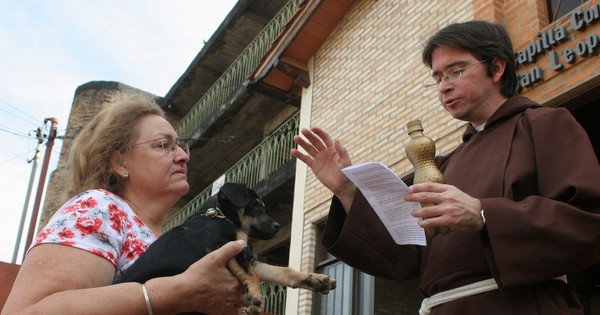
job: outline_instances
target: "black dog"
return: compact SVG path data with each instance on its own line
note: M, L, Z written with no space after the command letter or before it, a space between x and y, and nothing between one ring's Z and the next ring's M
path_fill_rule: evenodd
M210 252L233 240L244 239L247 243L249 238L270 239L279 231L280 225L267 214L263 200L252 190L247 188L244 184L226 183L221 188L219 192L204 203L197 212L181 225L168 231L153 243L122 276L119 282L136 282L143 283L152 278L175 275L183 272L192 264ZM247 289L247 310L252 314L259 314L262 310L262 292L260 288L260 280L293 288L302 288L325 294L336 287L336 280L325 275L312 273L302 273L288 267L271 266L255 259L247 247L243 252L227 263L228 269L241 280Z

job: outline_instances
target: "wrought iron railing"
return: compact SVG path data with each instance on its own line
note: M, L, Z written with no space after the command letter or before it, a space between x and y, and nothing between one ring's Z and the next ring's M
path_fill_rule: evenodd
M304 0L290 0L228 68L220 78L209 89L179 123L176 127L178 135L182 138L192 138L195 132L232 94L249 76L284 29L292 16L297 12ZM298 133L299 114L295 114L287 121L225 173L226 181L231 182L243 182L252 187L282 166L291 159L290 150L294 145L293 136ZM285 311L286 293L286 288L268 283L261 283L264 298L265 312L278 315L283 315ZM210 186L205 189L162 225L165 231L181 224L198 209L200 205L211 196L212 187Z
M206 92L188 113L182 119L176 127L177 134L182 138L192 138L198 127L212 115L232 94L250 75L289 22L305 0L290 0L246 48L227 69L223 74Z
M280 315L284 315L285 311L286 295L286 287L282 286L274 285L270 283L266 282L261 282L261 288L263 296L264 311L263 312L267 314Z
M292 158L290 152L294 145L293 136L298 134L299 116L298 112L291 117L228 170L224 173L226 182L235 182L244 183L249 187L253 187L281 167ZM211 196L212 186L206 188L165 222L162 229L166 231L181 224L190 216Z

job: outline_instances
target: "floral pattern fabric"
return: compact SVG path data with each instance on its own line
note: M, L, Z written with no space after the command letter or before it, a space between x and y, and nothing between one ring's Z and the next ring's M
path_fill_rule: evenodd
M156 236L149 229L139 218L125 201L109 191L97 189L84 192L76 196L60 208L38 235L32 247L42 244L59 244L85 250L104 258L111 262L116 267L115 279L119 278L124 271L156 240Z

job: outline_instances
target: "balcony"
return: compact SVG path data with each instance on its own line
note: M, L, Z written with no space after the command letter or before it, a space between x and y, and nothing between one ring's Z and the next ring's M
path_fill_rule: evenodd
M294 170L292 157L290 151L295 145L292 137L298 133L299 114L295 114L290 118L223 174L228 182L236 182L245 183L256 190L261 196L265 196L279 187L283 186L292 179ZM166 231L181 224L190 216L211 196L212 186L208 185L202 192L195 196L192 200L173 215L168 218L163 226L163 230ZM286 218L269 213L283 226L289 223L291 219L286 217L292 214L285 214ZM266 201L268 211L273 209L270 202ZM286 200L279 200L280 204Z
M263 141L265 135L274 133L274 128L297 112L300 100L297 96L291 96L273 91L266 93L248 79L266 53L284 30L289 22L301 7L303 0L291 0L286 2L278 1L267 1L270 8L278 3L283 4L261 31L239 54L206 91L189 91L193 88L187 80L193 80L185 76L203 76L206 66L211 64L207 60L214 57L210 54L201 52L187 72L167 95L164 105L165 110L176 117L181 111L186 113L175 126L180 138L193 139L191 146L191 160L188 166L188 180L190 184L190 191L175 207L183 207L192 201L197 202L208 186ZM222 27L221 33L217 32L208 44L218 45L219 40L225 41L229 34L236 33L241 20L248 24L247 18L239 10L253 11L265 1L241 1L231 13L237 17ZM202 94L190 109L182 101L183 95ZM256 16L253 12L247 16ZM236 40L240 39L238 33Z

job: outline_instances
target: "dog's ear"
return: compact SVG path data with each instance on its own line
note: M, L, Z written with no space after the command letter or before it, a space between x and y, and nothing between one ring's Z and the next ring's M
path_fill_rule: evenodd
M220 189L219 194L220 198L229 200L234 206L239 208L244 207L249 203L249 199L248 190L245 184L235 183L225 183Z

